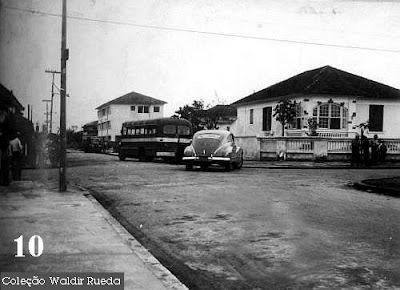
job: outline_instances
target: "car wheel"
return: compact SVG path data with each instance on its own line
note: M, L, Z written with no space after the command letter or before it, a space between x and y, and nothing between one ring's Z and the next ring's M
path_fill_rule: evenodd
M243 156L241 156L239 161L236 163L235 164L235 168L239 169L242 168L243 164Z
M193 164L186 164L186 171L192 171L193 169Z
M118 156L120 161L125 161L126 157L124 155L120 155Z
M225 167L225 171L227 171L227 172L232 170L233 168L232 163L231 162L227 162L224 167Z

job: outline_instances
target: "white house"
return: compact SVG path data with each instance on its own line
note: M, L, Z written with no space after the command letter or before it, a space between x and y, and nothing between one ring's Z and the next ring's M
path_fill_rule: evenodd
M129 93L103 104L96 108L98 115L98 136L104 140L114 142L116 135L120 135L120 132L123 122L129 121L149 119L164 117L164 106L167 102L134 92Z
M273 117L275 107L280 100L288 99L295 100L298 107L295 121L289 125L286 131L286 135L304 136L308 130L308 118L314 118L318 124L318 132L320 136L337 137L346 137L360 131L358 124L369 122L369 134L371 138L375 133L381 138L400 138L400 91L392 87L328 66L307 71L248 96L232 104L237 107L237 120L234 126L235 134L241 136L281 136L282 132L281 124Z
M232 104L237 107L237 120L232 126L232 131L237 136L244 138L268 136L282 136L282 126L274 117L274 110L279 101L289 99L297 102L297 112L295 120L285 130L285 136L306 136L309 131L308 124L308 119L313 119L318 123L317 131L319 137L334 138L350 138L360 131L360 124L368 122L369 127L365 134L372 138L375 134L380 138L384 139L393 138L400 138L400 90L341 70L329 66L325 66L313 70L307 71L248 96ZM248 145L253 148L251 156L257 156L258 152L254 152L256 147L254 143Z

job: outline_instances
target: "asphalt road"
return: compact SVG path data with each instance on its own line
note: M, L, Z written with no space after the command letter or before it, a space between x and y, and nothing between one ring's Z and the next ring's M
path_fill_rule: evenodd
M205 172L198 170L186 172L183 166L160 163L143 163L133 160L119 161L117 157L97 154L68 153L69 167L67 174L69 182L86 188L107 207L112 214L168 268L191 289L310 289L314 288L391 289L400 289L400 199L357 190L348 185L361 179L400 176L400 171L395 169L363 170L268 169L244 168L230 172L225 172L217 168ZM57 170L31 171L30 174L52 181L57 178Z

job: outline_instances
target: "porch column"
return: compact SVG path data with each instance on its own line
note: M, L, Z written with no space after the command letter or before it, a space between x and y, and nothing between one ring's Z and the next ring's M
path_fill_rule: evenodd
M285 137L283 137L276 140L276 155L278 158L279 159L283 158L282 159L286 160L287 156L286 157L287 149L287 138Z
M313 141L313 157L314 161L323 160L327 160L328 152L328 140L326 139L321 139L315 138Z

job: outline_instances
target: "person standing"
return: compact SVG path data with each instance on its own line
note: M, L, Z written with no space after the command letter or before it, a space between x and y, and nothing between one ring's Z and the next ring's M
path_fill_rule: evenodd
M368 137L363 134L362 133L361 140L361 146L363 157L364 164L365 166L369 166L370 164L370 151L369 153L370 147L370 143Z
M382 163L386 163L386 158L387 148L383 140L379 140L378 150L379 160Z
M377 164L378 160L378 148L379 144L378 139L378 135L375 134L372 140L371 141L371 163L373 164Z
M21 172L22 168L21 167L22 151L23 147L19 138L19 133L18 131L15 135L14 140L13 138L10 142L10 147L12 163L12 172L13 180L21 180Z
M360 163L360 138L358 134L356 134L355 138L352 140L351 147L352 150L351 163L352 166L356 165L358 167Z

